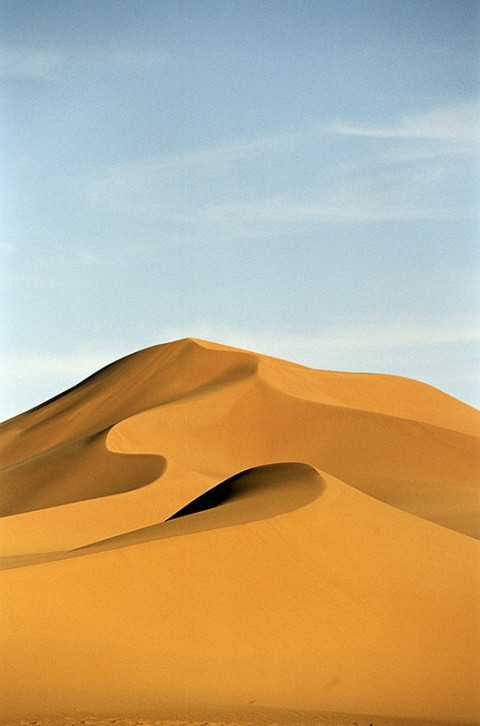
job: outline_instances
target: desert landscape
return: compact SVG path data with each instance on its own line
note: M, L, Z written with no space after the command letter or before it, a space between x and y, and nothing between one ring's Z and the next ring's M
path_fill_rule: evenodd
M321 371L240 349L191 338L148 348L116 361L61 395L0 425L2 475L0 535L1 555L1 724L12 724L254 724L354 726L478 722L480 715L480 558L479 537L480 412L427 384L391 375Z

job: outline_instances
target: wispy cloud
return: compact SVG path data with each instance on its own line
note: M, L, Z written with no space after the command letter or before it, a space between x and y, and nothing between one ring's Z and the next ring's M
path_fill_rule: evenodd
M326 133L318 125L305 130L240 140L236 142L217 145L113 166L104 170L86 187L86 193L91 203L113 209L124 214L159 217L169 221L196 224L204 222L209 208L228 199L242 197L258 198L257 191L275 188L277 179L292 153L302 156L307 148L318 145L318 139Z
M257 137L111 167L104 170L89 185L86 192L91 203L127 215L161 220L165 237L176 242L192 240L224 240L270 237L285 233L290 227L313 232L322 224L425 219L438 220L472 218L478 215L469 168L474 152L472 141L476 139L478 102L434 109L428 113L405 117L396 127L371 129L355 126L324 126L317 124L303 130L264 137ZM380 144L365 145L360 138L376 136Z
M188 151L181 152L129 163L116 165L106 169L97 181L93 183L90 190L93 199L104 200L106 191L113 185L113 193L125 190L135 192L155 181L163 180L171 182L179 174L186 171L202 178L216 176L224 173L230 165L280 153L294 147L302 149L312 144L318 144L318 139L327 132L318 125L305 130L251 138Z
M353 136L364 136L380 138L423 139L441 140L462 143L475 141L480 142L480 102L475 100L454 105L436 108L424 113L403 116L398 124L394 126L375 127L361 126L354 124L333 124L331 128L336 133Z
M327 222L345 222L402 221L419 219L442 220L477 217L477 209L469 203L462 204L456 199L450 199L445 189L452 170L438 163L435 167L423 168L399 168L389 171L382 170L375 173L358 173L348 179L336 179L328 189L322 189L314 199L303 199L281 195L246 204L228 204L206 207L198 212L200 217L213 224L233 225L246 231L253 227L260 229L268 227L285 230L287 225L299 225L303 229ZM437 197L431 195L431 189L437 187Z
M62 80L77 70L84 72L134 71L139 72L146 70L165 68L174 61L173 55L166 51L149 49L133 42L129 44L114 44L108 48L93 46L61 46L32 47L27 45L11 46L6 45L0 48L0 76L22 79L31 79L51 82Z
M15 251L15 245L11 243L7 242L0 242L0 253L7 256L11 254Z
M65 58L59 51L47 48L41 49L37 49L25 47L4 47L0 49L0 75L7 77L26 78L47 81L51 81L56 79L60 70L64 64Z
M64 244L53 243L49 245L51 249L58 253L66 254L70 259L78 261L89 266L103 266L112 264L112 255L102 254L96 251L94 252L87 248L72 244L68 245Z
M134 70L147 70L163 68L168 66L175 62L175 58L173 54L164 50L153 50L133 44L113 48L109 53L105 52L100 52L93 55L93 61L96 58L99 64L107 62L119 68Z

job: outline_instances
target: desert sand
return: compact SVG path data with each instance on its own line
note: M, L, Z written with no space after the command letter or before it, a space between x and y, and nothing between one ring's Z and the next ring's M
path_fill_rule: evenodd
M1 487L0 668L1 724L78 724L325 724L349 726L478 722L480 715L480 412L424 383L389 375L340 373L314 369L193 338L145 349L112 364L58 397L0 425Z

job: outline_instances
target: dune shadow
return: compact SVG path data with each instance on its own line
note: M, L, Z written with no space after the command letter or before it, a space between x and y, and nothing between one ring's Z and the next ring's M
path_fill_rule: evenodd
M0 517L24 513L122 493L143 487L154 481L163 474L166 468L166 459L160 455L140 454L135 455L112 452L106 446L107 430L62 444L4 469L0 474L1 483L0 502Z
M241 472L225 480L180 509L166 521L116 536L66 552L1 558L1 569L17 568L51 561L67 559L159 540L221 529L267 519L305 507L319 497L325 489L323 478L315 468L306 464L289 462L264 465Z
M267 519L302 508L317 499L325 489L323 478L315 468L307 464L289 462L272 464L255 467L239 473L223 481L182 508L164 522L80 548L85 552L126 546L139 543L186 535L243 524Z
M210 510L222 504L239 496L234 483L236 476L217 485L197 498L170 517L165 521L170 521L182 517Z

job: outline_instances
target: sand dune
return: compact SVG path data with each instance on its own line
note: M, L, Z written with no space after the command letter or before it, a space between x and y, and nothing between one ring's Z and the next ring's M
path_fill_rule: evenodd
M321 371L208 342L189 339L147 349L116 362L55 399L0 425L2 472L0 539L2 552L1 621L4 625L0 650L2 713L15 722L30 715L90 713L147 714L228 712L260 724L269 708L278 723L289 723L287 714L295 712L298 723L321 723L319 712L357 713L405 717L473 722L480 717L480 557L479 534L480 412L427 385L399 377Z

